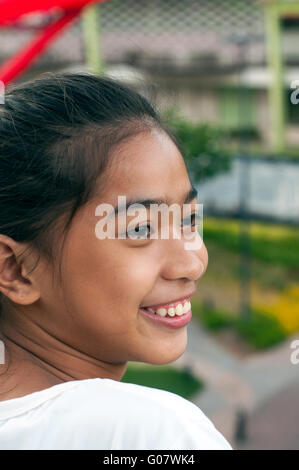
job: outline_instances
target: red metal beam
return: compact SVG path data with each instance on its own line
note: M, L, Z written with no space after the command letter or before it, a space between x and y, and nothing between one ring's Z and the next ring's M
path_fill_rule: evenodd
M25 14L36 12L40 11L41 12L47 11L53 9L61 9L64 11L77 9L87 5L98 0L0 0L0 24L5 23L17 19L21 16ZM99 0L104 1L106 0Z
M56 35L60 33L65 27L78 17L83 7L70 11L68 11L60 18L44 28L41 33L15 55L7 60L0 68L0 80L5 84L6 84L18 75L33 62L54 39Z

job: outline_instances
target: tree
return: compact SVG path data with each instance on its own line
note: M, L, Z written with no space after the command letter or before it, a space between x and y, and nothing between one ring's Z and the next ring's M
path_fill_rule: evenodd
M191 176L197 182L201 182L219 173L230 170L232 157L223 147L224 133L218 128L209 124L194 123L189 121L181 116L173 109L169 109L163 116L165 123L177 142L179 148L185 160L187 168Z

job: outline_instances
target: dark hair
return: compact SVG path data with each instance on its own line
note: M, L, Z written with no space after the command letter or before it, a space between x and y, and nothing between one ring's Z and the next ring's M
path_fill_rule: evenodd
M88 73L72 73L68 72L52 73L47 72L36 79L10 88L5 95L5 104L0 106L0 232L19 242L25 242L39 253L37 263L43 254L52 264L58 258L56 250L55 237L57 227L61 228L59 235L66 233L77 210L90 199L97 188L96 182L108 165L112 149L125 139L142 132L155 128L163 129L172 139L173 137L147 99L129 87L112 78L95 76ZM62 227L58 224L59 220L63 222Z

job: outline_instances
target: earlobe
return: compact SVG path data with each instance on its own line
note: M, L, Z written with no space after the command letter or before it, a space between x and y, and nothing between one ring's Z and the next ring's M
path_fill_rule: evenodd
M24 289L21 287L16 290L12 291L10 291L9 298L15 303L23 305L29 305L37 301L40 297L40 293L35 289L32 286Z

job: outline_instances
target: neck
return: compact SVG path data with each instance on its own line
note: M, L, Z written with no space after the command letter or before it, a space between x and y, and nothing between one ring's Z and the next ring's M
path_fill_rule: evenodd
M25 394L30 393L65 381L80 380L91 378L107 378L120 381L126 370L127 362L109 363L89 356L83 352L77 350L52 336L38 325L25 319L14 322L14 315L10 317L2 316L0 324L0 339L4 342L5 352L5 364L0 365L0 397L4 388L4 395L8 390L20 390L15 393L17 397L24 394L21 390L26 390Z

